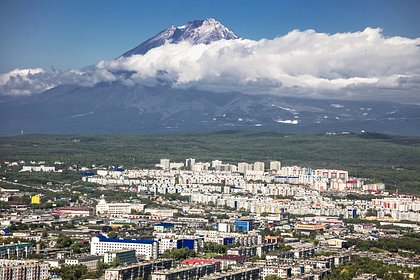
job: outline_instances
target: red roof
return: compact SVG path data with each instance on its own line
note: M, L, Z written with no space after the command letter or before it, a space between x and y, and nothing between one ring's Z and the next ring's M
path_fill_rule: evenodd
M197 259L188 259L181 262L180 264L187 265L192 265L206 263L220 263L220 261L213 260L209 259L195 258Z
M362 224L363 227L370 227L374 226L374 224Z
M90 211L93 209L89 207L63 207L58 210L71 211Z

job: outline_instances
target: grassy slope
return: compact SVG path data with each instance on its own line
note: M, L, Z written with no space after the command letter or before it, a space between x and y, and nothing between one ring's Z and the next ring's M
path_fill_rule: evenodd
M284 166L294 164L316 168L341 168L349 170L351 174L386 182L391 187L398 186L400 192L420 193L420 137L392 136L377 134L343 135L330 136L326 135L302 134L281 134L273 132L246 132L227 131L215 133L156 135L111 135L99 136L73 135L32 135L9 137L0 137L0 160L46 160L50 162L61 161L68 163L96 164L133 166L140 167L149 167L158 162L159 158L169 158L174 161L182 161L190 156L200 161L218 159L228 162L281 160ZM74 138L81 142L73 142Z

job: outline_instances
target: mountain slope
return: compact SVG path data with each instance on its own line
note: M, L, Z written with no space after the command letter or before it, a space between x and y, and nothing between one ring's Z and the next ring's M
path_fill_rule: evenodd
M348 101L304 99L266 95L249 95L238 93L218 93L190 89L186 90L176 89L166 86L148 87L142 86L130 87L117 83L103 83L92 87L60 86L41 94L30 96L1 98L0 103L0 116L1 120L0 135L11 135L20 133L21 129L28 133L119 133L123 132L138 133L163 132L206 131L230 129L266 129L287 132L311 132L356 131L365 130L397 134L420 135L420 106L385 102L361 101Z
M140 44L140 45L125 53L121 56L126 57L138 54L142 55L148 52L150 49L158 47L167 43L175 44L183 41L187 41L193 44L208 44L212 42L224 39L227 40L238 39L239 37L215 19L210 18L206 20L197 20L189 22L185 25L176 27L172 26L162 31L153 37Z

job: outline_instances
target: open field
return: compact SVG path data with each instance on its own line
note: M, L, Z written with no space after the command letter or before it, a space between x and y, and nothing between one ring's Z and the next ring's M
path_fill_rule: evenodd
M314 168L340 168L349 170L351 175L368 178L372 180L385 182L390 189L398 188L401 193L413 193L420 194L420 137L394 136L371 133L343 135L291 134L284 134L273 132L254 132L225 131L210 133L157 135L29 135L9 137L0 137L0 160L43 160L51 164L56 161L63 161L67 164L80 163L84 165L96 164L97 166L122 165L127 168L137 167L141 168L153 166L161 158L169 158L173 161L183 161L187 158L192 157L202 161L208 161L217 159L233 163L244 161L261 161L280 160L283 165L295 165L308 166Z

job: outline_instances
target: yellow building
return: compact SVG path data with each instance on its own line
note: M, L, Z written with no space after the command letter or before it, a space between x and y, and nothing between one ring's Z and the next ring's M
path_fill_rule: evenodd
M111 220L110 225L113 228L119 228L128 227L126 228L132 227L132 224L128 222L112 221Z
M32 196L31 199L31 204L40 204L41 202L41 196L39 195L34 195L36 196Z

